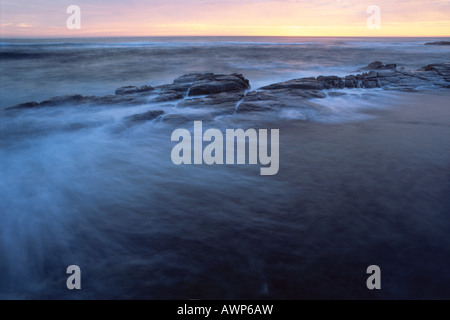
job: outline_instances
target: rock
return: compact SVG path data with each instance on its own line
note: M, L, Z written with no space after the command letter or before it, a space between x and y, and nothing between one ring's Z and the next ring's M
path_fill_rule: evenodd
M149 86L136 87L132 86L123 87L116 90L116 95L96 96L67 95L50 98L40 103L34 102L23 103L6 109L26 109L44 107L52 107L70 105L98 105L102 106L123 105L136 105L152 103L171 102L170 106L175 106L174 102L180 100L177 107L203 108L208 111L200 111L195 116L201 117L206 114L212 117L219 115L230 115L235 113L270 111L279 111L284 108L315 108L309 100L324 98L328 95L323 90L329 90L349 88L383 88L387 90L391 90L412 92L422 88L450 88L450 63L431 64L414 71L405 71L397 68L395 64L383 65L381 61L376 61L363 68L369 72L341 77L333 76L306 77L273 84L245 94L250 87L249 81L241 74L226 75L209 73L202 73L188 74L175 79L172 84L168 84L154 88ZM163 114L159 110L129 117L127 121L148 121ZM170 119L180 119L180 116L166 115L168 121L176 121ZM338 96L340 92L330 92L328 96Z
M328 89L335 88L341 89L345 87L345 84L341 77L334 76L320 76L316 79L322 82L323 84L324 89Z
M224 92L243 91L243 88L237 83L233 81L202 81L192 85L190 89L189 96L207 95L211 94L215 94Z
M175 124L181 124L186 123L197 120L195 119L193 119L192 116L181 114L169 114L162 117L162 121L165 122Z
M73 105L78 105L84 103L89 99L80 95L65 95L63 96L53 97L44 101L38 105L42 107L47 106L58 106L70 104Z
M126 117L125 120L127 122L141 122L150 121L155 119L164 114L164 111L158 110L153 110L145 113L133 115L133 116Z
M446 41L437 41L439 42L435 42L425 43L425 45L436 45L443 46L450 45L450 42Z
M170 84L167 84L159 86L158 86L155 88L161 91L175 91L183 94L187 94L187 93L190 88L191 84L189 83L184 83L176 84L178 83L174 83Z
M271 92L257 91L252 91L247 94L241 104L237 107L236 113L241 113L259 111L268 111L273 110L280 107L287 106L281 101L279 96Z
M158 102L167 102L172 101L179 100L184 98L183 94L173 90L167 90L160 93L155 97L149 100L149 102L157 103Z
M361 87L366 88L374 88L381 87L381 83L379 79L378 78L378 73L373 71L371 71L367 74L363 74L362 77Z
M192 98L181 101L177 106L180 107L203 108L225 109L231 112L234 112L235 107L238 102L244 97L244 94L239 92L232 92L230 93L221 93L209 95L203 98Z
M322 82L317 79L313 77L309 77L307 78L303 78L291 80L279 83L273 84L261 88L259 89L266 90L290 89L315 90L320 90L324 89L324 86Z
M381 61L376 61L369 64L369 65L361 69L364 70L375 70L384 65L383 64Z
M26 109L33 108L39 105L37 102L28 102L20 104L7 108L6 109L6 110L19 109Z
M381 87L381 86L377 80L376 79L374 80L364 80L362 84L363 89L364 88L368 88L368 89L372 88L376 88Z
M228 76L224 75L216 75L212 76L212 79L204 80L199 81L192 84L189 91L189 96L205 95L221 93L226 92L243 92L250 88L249 81L241 75L237 74L233 74Z
M229 115L233 114L238 103L244 98L244 94L240 92L233 92L229 93L222 93L210 95L200 98L192 98L181 101L177 106L180 108L184 108L188 107L193 108L202 108L209 109L209 113L213 113L216 115Z
M438 73L439 73L438 70L431 65L428 65L424 67L421 67L423 68L418 70L429 72L430 71L434 71Z
M201 81L204 81L209 80L207 81L214 80L215 75L213 74L215 73L195 73L191 74L187 74L179 77L174 80L173 83L178 84L184 84L188 83L190 84Z
M213 121L214 119L215 114L205 113L201 113L203 114L191 114L187 115L183 114L168 114L162 117L163 122L175 125L189 123L191 123L195 121Z
M369 72L355 75L349 75L343 78L334 76L324 76L296 79L274 84L260 88L267 91L299 89L309 93L328 89L357 88L383 88L391 90L406 91L414 91L421 86L423 88L436 86L446 88L450 79L450 63L428 65L420 70L407 72L401 69L397 69L396 64L384 65L379 61L377 61L362 69L377 69ZM304 96L306 99L315 97Z
M149 92L154 90L156 89L150 86L143 86L139 87L133 86L125 86L127 87L122 87L117 89L115 92L116 95L123 95L140 93L144 93Z
M356 88L357 86L357 80L355 76L354 75L350 75L345 77L344 84L346 88Z
M276 89L278 90L260 91L253 91L248 93L245 97L243 101L236 110L237 113L269 111L276 111L285 108L295 108L307 106L307 100L315 98L325 98L326 94L320 91L299 89Z
M271 111L277 108L283 107L283 104L279 102L264 101L262 102L243 102L243 103L239 105L238 110L237 108L236 113L240 114L243 113L252 112Z
M6 110L33 108L52 107L70 106L89 105L100 105L104 106L109 105L136 105L143 104L147 103L147 99L143 97L123 96L119 96L111 95L99 97L95 96L67 95L63 95L65 96L54 97L46 100L40 103L32 102L17 105L12 107L6 108Z
M347 94L343 92L330 92L329 91L328 96L333 97L343 96Z
M284 82L274 84L260 88L260 89L265 90L294 89L309 90L319 90L337 88L345 88L345 83L342 78L335 76L320 76L316 78L311 77L296 79Z
M397 65L395 64L388 64L382 67L377 69L378 70L395 70L397 69Z
M187 95L189 91L189 96L207 95L228 92L243 92L250 88L249 80L245 78L242 74L236 74L226 75L210 73L194 73L184 75L174 80L173 83L157 87L157 89L164 90L170 90L179 92Z
M446 63L442 64L431 64L421 68L417 71L427 71L425 72L433 71L437 73L438 75L446 77L450 76L450 63Z
M272 91L273 94L276 94L280 96L286 96L292 99L300 98L307 99L322 98L326 98L326 94L323 91L311 90L291 89L289 90L280 90Z
M115 95L100 96L65 95L51 98L40 103L34 102L28 102L11 107L6 109L21 109L70 105L128 105L134 105L165 102L180 100L184 98L188 91L191 91L190 96L209 95L223 93L238 93L242 95L250 86L249 82L243 75L239 74L224 75L209 73L199 74L191 74L182 76L174 80L173 84L168 84L157 87L145 86L138 87L132 86L121 87L116 90ZM228 103L235 104L235 96L230 96ZM211 105L217 97L215 98L208 97L207 103ZM222 101L225 98L219 97ZM223 101L218 104L225 103Z
M97 96L90 97L86 97L85 102L87 104L104 106L113 105L135 105L146 104L147 102L147 98L141 96L139 97L134 96L130 95L117 96L113 95L106 95L108 96L96 97Z
M380 61L376 61L371 63L367 66L360 69L363 70L394 70L398 67L397 66L396 64L392 64L382 65L384 64Z

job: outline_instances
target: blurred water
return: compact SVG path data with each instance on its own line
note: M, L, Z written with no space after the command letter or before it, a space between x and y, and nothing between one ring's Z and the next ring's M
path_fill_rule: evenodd
M381 60L385 63L396 63L409 69L415 69L430 63L440 63L450 58L450 50L444 46L423 46L428 41L443 40L438 38L325 38L268 37L182 37L178 38L102 38L78 39L0 39L0 107L9 106L27 101L41 101L52 96L67 94L104 95L113 93L116 88L127 85L157 85L171 82L175 78L188 72L242 73L251 81L252 87L256 88L276 82L305 76L332 75L344 75L352 73L373 61Z
M84 106L0 112L0 298L178 298L189 299L244 298L397 298L450 297L447 267L450 262L449 213L450 174L449 124L446 95L385 93L380 90L353 90L346 95L314 100L318 108L285 110L281 113L247 117L239 115L219 117L210 125L222 130L229 128L280 128L280 173L272 177L260 177L259 166L174 166L170 159L172 126L158 120L128 127L123 121L125 117L152 109L162 109L168 113L179 112L175 104L112 107ZM123 85L167 83L187 71L243 72L256 86L297 75L347 73L374 60L403 63L412 67L444 60L449 53L445 49L422 46L424 39L328 39L222 38L152 39L63 40L2 40L0 56L2 107L29 100L40 100L63 93L106 94ZM374 293L365 289L365 267L377 263L385 270L383 291ZM65 288L66 267L75 264L82 268L82 291L70 292ZM183 113L195 113L199 110L185 108ZM416 110L410 120L403 118ZM192 130L192 122L183 127ZM405 107L395 114L398 105Z

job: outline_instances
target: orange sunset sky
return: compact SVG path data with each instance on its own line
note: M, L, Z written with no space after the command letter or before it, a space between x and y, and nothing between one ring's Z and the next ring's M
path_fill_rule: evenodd
M161 0L138 1L134 0L125 1L113 0L75 0L71 1L59 0L0 0L0 36L5 37L74 37L117 36L225 35L236 36L383 36L450 36L450 0L376 0L366 1L342 0ZM68 5L78 5L81 9L81 30L69 30L66 26L66 21L69 16L66 12ZM370 15L366 12L369 5L378 5L381 11L381 29L368 29L366 22Z

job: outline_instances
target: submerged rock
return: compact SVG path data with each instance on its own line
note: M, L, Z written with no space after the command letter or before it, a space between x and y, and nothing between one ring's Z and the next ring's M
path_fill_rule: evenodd
M274 84L260 88L260 89L265 90L293 89L310 90L338 89L343 89L346 85L345 79L335 76L320 76L316 78L314 77L308 77L296 79Z
M175 84L190 84L201 81L210 81L215 79L215 74L213 73L193 73L191 74L186 74L177 78L172 82Z
M326 94L323 92L313 90L309 91L301 89L275 89L277 90L257 91L249 92L238 107L236 111L238 113L261 111L278 111L284 108L290 108L309 107L310 105L307 100L315 98L325 98Z
M19 104L12 107L6 108L6 110L15 109L26 109L33 108L39 105L39 103L35 102L27 102L25 103Z
M84 105L96 105L100 106L115 105L136 105L143 104L147 103L147 98L141 97L119 96L111 95L99 97L97 96L66 95L65 95L64 96L54 97L46 100L40 103L33 102L29 102L6 108L6 110L23 109L50 107L75 106Z
M149 92L154 90L156 89L151 86L143 86L139 87L133 86L125 86L127 87L122 87L117 89L115 92L116 95L123 95L140 93L144 93Z
M164 111L158 110L153 110L145 113L133 115L125 118L125 121L129 122L141 122L150 121L155 119L164 114Z
M398 68L395 64L384 65L381 61L375 61L362 69L370 71L344 77L332 76L306 77L272 84L250 92L250 82L243 75L235 73L228 75L209 73L199 73L187 74L175 79L172 83L156 87L148 86L128 86L117 89L114 95L100 96L65 95L48 99L40 103L34 102L28 102L8 108L15 110L46 107L89 105L110 106L118 105L123 106L142 105L154 103L169 102L171 107L185 108L204 109L190 116L170 114L163 117L163 121L170 122L176 122L204 115L206 119L213 116L237 113L268 111L279 111L284 108L316 108L309 100L327 98L326 90L335 90L359 88L382 88L386 90L407 91L415 91L421 88L450 88L450 63L434 64L428 65L418 70L408 72ZM147 121L163 115L164 111L158 110L130 117L125 121ZM334 96L340 95L340 91L333 91L328 94Z
M425 45L437 45L441 46L450 45L450 42L448 41L439 41L435 42L425 43Z
M431 71L435 72L437 75L442 77L445 81L450 82L450 63L447 63L443 64L431 64L424 67L418 70L421 71L429 72Z
M222 93L239 92L243 92L250 88L249 80L245 79L241 74L234 74L230 75L209 75L207 80L202 80L194 82L190 87L189 96L207 95L214 94Z
M71 104L74 105L78 105L86 102L89 98L90 97L85 97L81 95L65 95L63 96L53 97L44 101L39 104L39 106L55 106Z
M376 61L371 63L367 66L362 68L361 69L365 70L363 69L370 70L375 70L384 65L383 64L381 61Z
M234 111L237 104L240 100L244 98L244 94L240 92L232 92L228 93L221 93L209 95L205 97L199 98L192 98L181 101L177 106L181 108L185 107L196 108L210 108L219 111L223 112L225 114L232 114Z
M191 84L189 83L183 83L179 84L174 83L170 84L166 84L159 86L158 86L155 88L161 91L175 91L182 94L187 94L187 93L190 88Z
M154 97L152 98L150 98L149 102L155 102L153 103L160 102L166 102L178 100L183 99L184 97L182 94L176 91L172 90L167 90L160 93Z
M288 89L292 89L315 90L323 90L324 88L324 84L320 81L314 77L304 77L306 78L295 79L279 83L272 84L261 88L259 89L264 90L269 90Z
M213 81L203 81L193 84L190 88L189 96L208 95L212 94L216 94L226 92L236 92L243 91L247 88L235 81Z
M109 96L97 97L88 97L91 98L85 102L94 105L106 106L111 105L138 105L147 103L147 98L145 97L139 97L124 95L125 96L121 96L107 95Z
M375 61L363 69L371 70L370 72L342 77L332 76L306 77L273 84L261 88L257 91L253 91L247 94L242 102L237 109L237 113L264 111L275 111L284 108L296 108L300 107L315 108L308 100L316 98L325 98L326 94L322 91L329 89L376 88L383 88L387 90L405 91L410 92L415 91L421 87L431 87L435 86L445 88L449 88L450 76L450 63L430 65L416 71L407 72L397 69L396 64L385 65L380 61ZM329 93L330 96L337 96L346 94L334 91Z
M206 122L213 121L215 116L217 116L217 114L213 113L201 113L199 114L168 114L162 117L162 122L169 123L173 125L177 125L196 121L202 121Z
M376 61L371 63L367 66L360 69L363 70L395 70L397 69L397 65L396 64L392 64L382 65L384 64L380 61Z
M268 91L283 89L287 90L300 89L310 92L313 90L318 90L351 88L384 88L388 90L413 91L420 87L430 87L434 86L447 88L450 81L450 63L428 65L416 71L407 72L402 70L397 69L396 64L387 65L383 65L379 60L362 69L376 69L369 72L355 75L348 75L343 78L334 76L324 76L295 79L279 83L268 85L260 89Z
M166 84L155 88L162 90L170 90L180 92L190 96L207 95L228 92L243 92L251 87L249 81L241 74L232 74L228 75L209 73L194 73L192 74L187 74L175 79L172 84Z
M330 92L329 91L328 96L333 97L337 97L346 95L346 93L342 92Z

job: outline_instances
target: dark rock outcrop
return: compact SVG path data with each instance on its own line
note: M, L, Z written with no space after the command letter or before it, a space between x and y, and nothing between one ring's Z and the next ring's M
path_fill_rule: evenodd
M396 65L384 65L378 61L371 64L364 69L376 69L369 72L355 75L349 75L342 78L334 76L324 76L295 79L284 82L272 84L261 88L261 90L269 91L282 89L287 90L299 89L307 91L318 90L352 88L383 88L388 90L413 91L420 87L429 87L434 86L447 88L450 81L450 63L428 65L419 70L407 72L402 70L397 69Z
M178 114L173 113L165 114L160 110L154 110L126 118L127 123L152 120L160 116L163 122L177 123L193 119L209 121L220 115L231 115L235 113L241 113L268 111L277 112L286 108L302 108L315 109L319 108L311 99L322 99L327 97L327 90L329 96L336 96L344 94L338 90L358 88L362 89L381 88L386 90L407 91L415 91L424 88L450 88L450 63L432 64L415 71L407 71L397 68L396 64L385 65L380 61L376 61L363 68L366 72L343 77L333 76L306 77L272 84L250 92L250 83L242 74L227 75L208 73L198 73L184 75L176 79L172 83L156 87L146 86L137 87L133 86L123 87L116 90L116 94L99 97L95 96L67 95L51 98L40 103L34 102L25 103L9 108L18 110L31 108L86 105L113 106L143 105L166 102L170 107L199 109L188 115L182 111Z
M396 64L392 64L382 65L384 64L380 61L376 61L371 63L367 66L360 69L363 70L367 70L371 71L378 70L395 70L397 69L397 65Z
M379 61L371 64L364 69L374 69L369 72L355 75L349 75L343 78L334 76L324 76L295 79L279 83L272 84L261 88L257 91L253 91L248 93L238 108L237 113L261 111L272 111L284 108L297 108L301 107L316 108L308 100L315 98L323 98L327 95L322 91L329 89L358 88L384 88L385 90L408 91L415 91L421 87L437 87L446 88L450 87L450 63L429 65L419 70L407 72L402 70L397 69L396 65L384 65ZM339 92L332 92L328 95L339 95L344 94Z
M212 94L216 94L226 92L237 92L245 90L240 84L234 81L202 81L192 85L190 88L189 96L208 95Z
M222 93L239 92L243 92L250 88L249 80L245 79L241 74L233 74L231 75L215 75L209 76L209 79L205 80L196 81L190 86L189 95L190 96L206 95Z
M75 106L84 105L96 105L100 106L115 105L136 105L143 104L147 103L147 98L143 97L127 96L119 96L111 95L99 97L97 96L66 95L65 95L64 96L54 97L46 100L40 103L32 102L21 104L11 107L10 107L5 110L38 108L47 107Z
M377 86L376 79L376 74L364 74L360 75L353 75L342 78L335 76L324 76L303 78L291 80L284 82L269 85L261 88L263 90L279 90L281 89L288 90L296 89L307 90L342 89L347 88L357 88L366 87L372 88Z
M173 84L167 84L159 86L156 87L157 90L162 91L175 91L182 94L187 94L187 93L190 88L191 84L189 83L179 83L181 84L175 83L171 83Z
M436 45L443 46L450 45L450 42L448 41L439 41L435 42L425 43L425 45Z
M271 84L271 85L260 88L262 90L270 90L287 89L291 89L314 90L323 90L324 88L324 84L320 81L314 77L304 77L306 78L295 79L279 83Z
M183 99L184 97L182 94L176 91L172 90L168 90L160 92L158 95L157 95L151 98L150 98L149 102L166 102L178 100Z
M141 93L146 93L154 90L156 89L151 86L143 86L139 87L133 86L125 86L127 87L122 87L117 89L115 92L116 95L123 95Z
M39 104L39 106L55 106L71 104L73 105L77 105L81 104L85 102L89 99L89 97L85 97L81 95L65 95L63 96L53 97L44 101Z
M162 90L170 90L180 92L186 94L189 92L189 96L207 95L228 92L243 92L251 87L249 81L241 74L236 74L226 75L210 73L195 73L184 75L174 80L172 84L166 84L155 88Z
M308 100L315 98L325 98L326 94L321 91L297 89L274 89L276 90L255 91L249 92L245 97L241 104L237 108L236 112L241 113L259 111L276 111L285 108L295 108L309 106Z
M339 92L331 91L333 92L330 92L329 91L328 96L333 97L337 97L346 95L347 94L343 92Z
M209 95L203 98L192 98L181 101L177 106L181 108L185 107L196 108L210 108L219 111L219 110L225 114L232 114L234 111L237 104L240 100L244 98L244 94L240 92L231 92L229 93L221 93Z
M434 64L428 65L420 69L419 71L432 72L443 78L445 81L450 82L450 63L445 63L447 64Z
M212 113L202 113L198 114L168 114L162 117L162 122L169 123L173 125L180 125L191 122L191 123L195 121L213 121L214 119L218 114Z
M6 108L6 110L15 109L19 110L22 109L28 109L36 107L40 104L36 102L27 102L25 103L19 104L12 107Z
M223 105L227 104L227 106L234 104L241 98L244 92L250 88L249 80L240 74L223 75L210 73L202 74L188 74L175 79L173 83L161 86L155 88L151 86L132 86L122 87L116 90L115 95L101 96L65 95L51 98L40 103L34 102L29 102L20 104L7 109L24 109L44 107L53 107L69 105L75 106L82 105L135 105L151 103L169 102L183 99L189 90L189 96L209 95L203 104L213 105L217 103ZM196 101L193 104L200 102Z
M201 81L210 81L214 80L216 74L212 73L193 73L191 74L186 74L177 78L172 82L175 84L184 84L188 83L189 84L195 83Z

